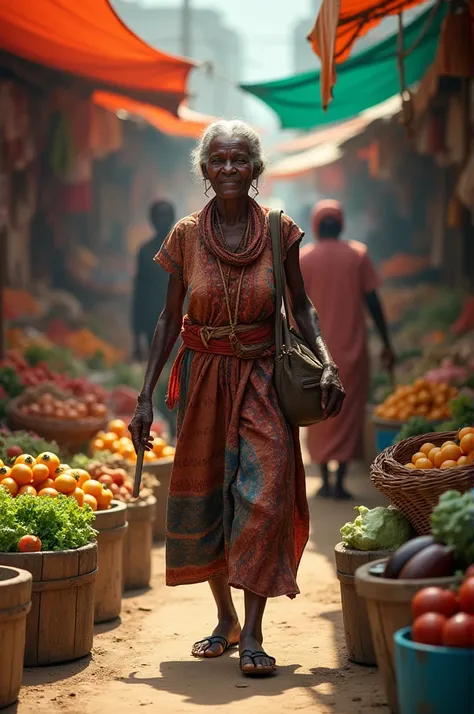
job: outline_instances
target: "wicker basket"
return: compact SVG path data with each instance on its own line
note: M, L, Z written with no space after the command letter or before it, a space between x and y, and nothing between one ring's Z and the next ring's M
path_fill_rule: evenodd
M410 462L413 455L427 442L440 446L447 440L456 440L457 433L446 432L442 433L434 433L407 439L387 449L376 458L371 468L371 482L392 504L400 509L409 520L419 535L429 534L431 530L430 518L433 508L437 505L439 497L447 490L453 489L463 493L474 487L474 465L448 469L412 470L407 469L402 465Z
M63 449L72 453L86 443L100 430L104 428L107 422L107 417L89 417L77 419L73 421L56 419L43 416L38 416L26 414L21 411L21 407L35 401L47 391L59 400L63 400L71 397L71 395L60 389L53 383L46 382L37 387L27 389L18 397L10 402L7 408L7 414L9 425L13 430L21 430L32 431L44 439L54 441Z

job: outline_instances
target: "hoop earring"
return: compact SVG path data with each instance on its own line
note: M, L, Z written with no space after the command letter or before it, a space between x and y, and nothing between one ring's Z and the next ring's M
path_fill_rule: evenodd
M251 187L254 192L254 197L253 195L254 200L259 194L258 185L258 179L256 179L254 183L255 183L255 186L252 182Z
M209 192L211 188L211 185L209 181L209 186L207 186L207 179L203 179L204 185L204 195L207 197L209 197Z

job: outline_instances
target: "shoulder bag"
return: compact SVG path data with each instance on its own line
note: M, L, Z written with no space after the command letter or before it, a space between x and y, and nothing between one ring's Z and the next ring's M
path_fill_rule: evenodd
M274 385L282 412L288 422L294 427L304 427L322 421L324 417L321 401L321 393L320 382L323 370L323 366L304 340L290 325L286 291L286 281L281 249L281 211L272 210L269 214L269 221L272 244L274 276L276 296L275 307L275 354Z

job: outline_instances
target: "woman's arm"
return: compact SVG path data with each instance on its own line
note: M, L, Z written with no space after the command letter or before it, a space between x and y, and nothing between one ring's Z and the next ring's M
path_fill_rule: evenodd
M321 333L318 314L306 292L299 262L299 244L296 243L289 249L285 264L286 279L291 302L292 313L302 336L324 366L324 370L321 382L323 398L323 407L327 417L336 416L341 410L344 397L344 391L339 379L338 370Z
M157 322L143 384L138 400L136 411L129 427L136 451L141 443L145 443L149 447L148 439L151 426L153 422L153 416L152 397L154 389L163 369L167 362L181 330L183 305L186 293L186 289L180 278L170 275L165 306Z

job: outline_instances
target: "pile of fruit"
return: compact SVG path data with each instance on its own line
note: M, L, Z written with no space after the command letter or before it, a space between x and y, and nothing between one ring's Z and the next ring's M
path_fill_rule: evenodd
M94 394L87 394L81 399L69 396L65 393L54 390L50 391L45 391L37 395L32 394L31 399L19 407L19 411L24 415L44 418L49 419L68 420L72 421L87 418L105 418L108 413L106 405L99 401Z
M114 499L123 502L128 503L133 500L133 480L125 468L120 464L124 464L123 460L117 455L113 455L107 463L91 460L87 465L87 471L91 476L105 487L111 490ZM139 500L146 500L149 496L153 495L153 488L158 484L158 480L151 474L144 472L142 476L139 498Z
M132 441L128 435L128 426L121 420L116 419L108 423L107 432L98 432L92 440L90 447L92 454L104 451L119 455L129 463L136 463L136 456ZM150 463L162 459L174 457L175 449L166 443L166 441L154 432L150 432L153 442L153 451L145 451L144 461Z
M413 455L410 463L404 464L405 468L412 470L447 469L459 467L472 466L474 462L474 427L465 427L458 432L457 441L448 441L443 443L441 447L437 447L432 443L428 442L423 445L418 452Z
M441 422L451 417L449 402L457 396L459 390L444 383L436 383L421 379L412 385L398 386L393 393L383 403L376 407L375 412L376 416L389 421L406 422L412 417L423 417L431 422Z
M88 472L82 469L73 469L67 464L61 464L58 456L51 452L45 452L35 457L28 454L21 454L15 458L10 460L11 465L6 465L0 461L0 487L8 491L13 498L24 495L55 498L61 494L76 500L79 506L89 505L93 511L100 510L106 510L111 507L114 495L108 485L92 478Z
M428 587L419 591L412 600L411 607L414 620L412 630L412 640L418 643L429 645L470 649L474 647L474 566L470 566L465 573L465 578L457 594L451 590L444 589L437 587Z

